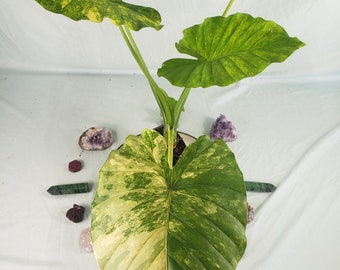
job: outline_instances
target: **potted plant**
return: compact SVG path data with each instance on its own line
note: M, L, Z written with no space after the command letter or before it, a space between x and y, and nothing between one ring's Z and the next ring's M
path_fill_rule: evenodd
M100 269L224 269L235 269L246 248L247 200L245 182L234 155L222 139L213 140L207 135L203 135L185 149L177 163L173 165L173 151L177 136L177 126L187 98L192 88L216 86L227 86L245 78L257 75L271 63L283 61L297 49L305 45L299 39L290 37L282 27L273 22L242 13L227 15L234 0L230 1L221 16L205 18L202 23L189 27L183 31L183 38L175 45L178 51L191 57L166 60L156 74L165 78L174 85L182 88L181 96L177 99L169 96L165 90L160 88L150 72L134 39L131 30L138 31L148 26L159 31L162 27L160 14L153 8L131 4L118 0L35 0L49 11L62 14L74 20L87 20L100 23L105 17L118 27L128 47L149 83L163 118L163 135L151 129L145 129L140 136L129 135L120 149L112 151L100 171L98 185L91 209L91 230L92 244Z

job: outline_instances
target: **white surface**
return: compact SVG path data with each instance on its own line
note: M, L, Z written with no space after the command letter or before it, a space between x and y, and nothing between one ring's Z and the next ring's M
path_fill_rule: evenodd
M122 143L126 135L139 133L144 127L154 127L161 123L145 79L139 75L125 76L104 75L100 76L29 74L2 73L0 80L0 118L1 128L0 139L2 143L0 155L0 204L2 209L0 213L0 269L83 269L97 269L93 254L82 253L79 247L79 233L90 224L89 207L94 194L97 175L110 150L99 152L81 152L77 142L79 135L90 126L107 126L115 130L117 137L112 149ZM229 145L235 153L247 180L272 182L279 187L273 195L249 194L249 202L256 207L265 201L248 228L248 249L238 268L242 270L259 269L284 269L301 270L338 269L340 262L338 254L340 237L338 209L340 205L340 105L340 77L321 80L311 78L275 80L262 78L255 80L246 80L233 87L217 89L199 89L193 91L179 129L197 136L208 132L213 119L223 112L235 125L238 132L238 139ZM50 185L90 181L94 186L90 194L53 197L45 191ZM75 225L65 218L65 213L75 203L87 206L86 220ZM67 162L80 156L84 163L84 169L77 173L70 173L67 169Z
M27 270L33 269L60 270L98 270L93 254L84 254L79 247L79 233L90 224L89 207L95 191L98 172L110 150L99 152L81 152L77 143L80 133L92 126L106 126L116 131L116 140L111 149L119 146L129 133L139 133L144 127L154 127L160 124L160 115L146 81L141 75L132 75L136 67L116 29L108 23L73 22L62 16L48 13L33 1L21 0L1 0L0 5L0 141L0 269ZM246 180L271 182L279 187L271 196L249 193L249 202L257 208L255 219L248 227L248 248L237 270L335 270L339 269L340 218L338 211L340 204L340 77L340 36L338 32L340 2L335 0L274 1L270 0L242 1L236 0L231 12L242 11L278 21L293 36L297 36L308 44L284 63L270 66L262 76L244 80L227 88L195 89L191 93L178 129L196 136L208 133L213 120L222 113L237 126L238 139L228 145L235 153ZM181 29L201 21L205 15L221 14L225 2L189 1L174 0L170 2L160 1L142 1L158 7L163 17L164 29L159 32L147 29L135 35L151 67L156 68L169 57L177 56L173 45L181 36ZM50 185L88 181L94 184L91 193L54 197L45 192ZM65 213L74 203L83 204L87 209L85 221L75 225L65 218ZM77 173L67 172L67 162L77 158L83 159L84 169ZM173 96L179 96L178 89L159 79L160 84Z
M0 0L0 66L13 69L62 71L93 72L126 72L137 69L136 65L124 43L117 28L107 20L100 24L83 21L75 22L64 16L51 13L42 8L33 0ZM340 72L338 61L340 57L340 36L338 32L340 2L336 0L256 0L248 1L236 0L230 12L247 12L256 17L260 16L268 20L274 20L284 27L291 36L297 36L309 45L298 52L283 65L273 65L266 70L266 74L316 75ZM180 56L173 45L182 38L182 29L203 21L204 17L221 15L228 1L217 0L209 1L200 0L142 1L133 1L134 2L156 7L162 17L163 29L158 32L152 29L144 29L136 33L135 37L148 65L153 68L158 68L167 59Z

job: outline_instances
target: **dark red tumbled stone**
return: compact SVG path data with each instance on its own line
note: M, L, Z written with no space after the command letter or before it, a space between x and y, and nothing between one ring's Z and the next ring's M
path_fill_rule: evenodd
M66 216L68 219L75 223L78 223L82 221L84 216L85 208L74 203L73 208L71 208L67 211Z
M69 171L73 172L77 172L81 170L81 162L78 160L74 160L70 162L69 161L68 167Z

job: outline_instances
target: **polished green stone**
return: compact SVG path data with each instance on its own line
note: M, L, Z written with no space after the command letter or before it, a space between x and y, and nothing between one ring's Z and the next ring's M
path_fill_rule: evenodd
M249 181L245 181L246 190L248 191L255 192L273 192L277 189L276 188L273 184L270 183L256 182Z
M62 185L55 185L50 187L50 188L46 191L52 195L61 195L68 194L85 193L90 191L90 188L89 183L85 182L83 183L68 184Z

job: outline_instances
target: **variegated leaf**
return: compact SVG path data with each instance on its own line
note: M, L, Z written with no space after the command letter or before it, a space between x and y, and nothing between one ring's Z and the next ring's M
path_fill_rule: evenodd
M242 255L246 246L245 231L247 214L246 195L243 178L233 155L222 140L211 141L207 136L200 137L196 142L188 146L172 171L168 168L166 156L167 151L165 139L154 130L144 130L140 137L129 136L121 150L113 150L101 170L96 195L92 204L92 243L100 269L146 269L150 270L189 269L234 269Z
M115 25L124 25L133 30L139 30L145 27L151 27L158 30L162 27L161 23L161 17L157 10L151 8L127 3L120 0L36 0L41 6L50 11L55 13L62 14L74 20L88 20L94 22L102 22L104 18L109 18Z
M297 38L290 37L284 29L279 25L272 21L267 21L261 18L255 18L248 14L237 13L226 17L218 16L205 19L203 23L191 27L184 30L184 37L175 45L178 51L192 56L194 58L176 58L165 61L162 66L158 71L158 75L167 78L173 85L193 88L196 87L208 87L213 85L226 86L245 78L257 75L261 72L269 65L276 62L283 62L297 49L306 45Z

